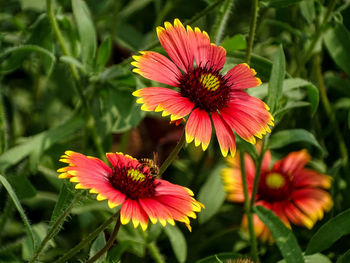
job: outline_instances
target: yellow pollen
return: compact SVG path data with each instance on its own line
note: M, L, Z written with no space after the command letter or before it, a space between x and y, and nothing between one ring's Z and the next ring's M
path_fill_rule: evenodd
M144 181L146 176L141 172L135 169L130 169L132 170L128 170L127 175L131 177L133 180L138 181Z
M210 91L216 91L220 86L220 81L217 76L214 75L210 73L206 73L201 75L200 81L203 87Z
M283 187L285 184L285 180L283 176L281 174L277 173L272 173L268 175L267 174L266 181L266 185L271 188L276 189Z

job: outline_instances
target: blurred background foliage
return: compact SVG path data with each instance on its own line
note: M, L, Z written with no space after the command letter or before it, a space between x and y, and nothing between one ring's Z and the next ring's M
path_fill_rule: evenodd
M122 151L138 158L151 157L153 152L158 152L161 164L169 154L182 134L183 127L172 125L158 114L142 112L131 94L135 89L158 85L131 72L131 56L141 50L151 49L163 52L156 37L155 28L175 18L207 31L213 42L223 45L227 51L225 70L244 61L249 29L251 2L243 0L198 0L194 1L176 0L85 0L56 0L51 8L63 37L59 40L53 28L48 1L38 0L9 0L0 2L0 99L1 103L0 164L2 186L0 190L0 262L19 262L32 258L34 248L39 246L63 212L71 213L59 225L60 232L55 231L40 256L41 262L53 262L102 224L112 213L105 202L97 202L83 191L78 196L70 184L57 178L58 158L67 149L98 157L104 152ZM313 155L312 167L333 177L332 193L335 206L311 231L293 226L293 231L303 251L321 225L350 207L350 176L348 158L350 119L350 7L350 1L288 0L261 0L251 64L264 84L248 91L255 96L266 100L269 85L281 86L274 100L276 124L271 136L269 145L275 159L285 156L290 151L305 148ZM122 227L118 236L119 246L115 246L101 262L117 262L121 258L126 262L154 262L147 251L156 245L167 262L194 262L214 254L220 254L221 259L249 253L249 239L239 230L243 206L226 202L219 173L225 165L216 142L214 138L206 152L189 144L163 176L166 180L190 187L207 207L193 223L193 232L189 233L181 224L163 229L157 224L145 233L129 224ZM313 250L327 256L317 255L306 262L349 262L349 224L339 231L339 237L322 250ZM73 257L71 262L77 262L96 252L105 242L106 230ZM277 262L282 257L275 245L259 244L259 252L263 262ZM251 145L238 140L238 147L254 154ZM202 262L219 262L213 257ZM26 218L29 225L22 225Z

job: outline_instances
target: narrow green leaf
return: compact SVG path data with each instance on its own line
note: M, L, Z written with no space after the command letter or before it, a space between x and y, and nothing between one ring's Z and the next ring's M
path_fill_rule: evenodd
M212 216L216 214L216 213L224 202L226 196L220 174L224 166L219 164L210 174L207 180L200 190L198 196L198 200L205 205L206 209L203 210L199 215L198 219L201 224L209 220Z
M271 149L278 149L283 147L292 143L301 142L310 143L310 144L315 146L318 148L322 151L323 151L323 149L312 134L306 130L302 129L292 129L288 130L285 130L277 132L271 135L268 148Z
M306 263L332 263L330 259L324 255L319 253L316 254L304 256L305 262ZM278 263L286 263L286 261L284 259L277 262Z
M83 74L87 74L87 70L85 66L78 60L73 57L69 56L62 56L58 59L62 62L69 64L71 64L78 68Z
M35 161L37 164L40 158L40 154L49 148L57 142L65 138L79 129L83 127L85 123L83 119L79 117L76 117L71 119L59 126L47 131L43 132L31 137L26 138L25 142L11 148L4 153L0 157L0 171L2 171L6 168L10 166L15 164L30 154L35 154L36 159Z
M82 48L81 52L82 56L82 60L84 64L92 65L94 57L95 57L96 49L97 42L96 33L89 9L85 2L82 0L72 0L72 7L73 13L77 26L79 34L81 46Z
M291 5L295 4L303 0L269 0L267 4L268 7L278 8L282 8L287 7ZM264 4L266 2L263 2L263 6Z
M243 256L237 253L233 252L227 252L223 253L220 253L204 258L197 261L194 263L213 263L217 262L218 263L223 260L237 259L240 258L240 259L244 258ZM225 260L224 262L226 262Z
M276 110L275 117L276 119L280 119L281 116L290 110L296 108L308 106L311 104L309 102L299 101L293 101L289 103L288 103L282 108L277 111Z
M350 75L350 53L348 52L350 44L350 33L344 25L338 22L336 24L328 29L324 35L324 41L327 49L332 58L339 67L347 73L347 75Z
M7 191L14 203L23 221L29 236L30 240L32 243L32 252L37 246L37 241L34 237L34 233L32 228L27 217L21 204L17 196L12 187L8 182L4 176L0 175L0 181L3 185Z
M270 210L262 206L258 206L254 208L254 209L259 217L269 229L286 263L303 263L305 262L300 248L295 237L291 231L291 230L287 228L281 220Z
M35 196L37 192L35 188L28 178L25 175L21 174L13 174L15 175L8 176L8 181L11 185L16 193L17 193L17 197L21 200L21 199L30 198Z
M308 24L312 24L315 18L315 12L314 1L312 0L305 0L307 1L302 1L299 3L300 11L301 13L308 23Z
M183 234L179 229L177 226L175 226L167 225L164 229L164 230L170 241L173 250L178 262L186 262L187 254L187 243L185 238Z
M350 209L349 209L339 214L335 217L331 219L321 226L319 230L315 233L309 242L306 249L305 254L312 254L323 251L331 246L335 242L343 236L350 233Z
M97 69L101 70L106 64L111 54L112 46L112 41L110 37L108 36L102 43L99 47L98 50L97 54L96 65Z
M104 232L101 232L97 237L93 243L92 244L89 253L89 258L93 257L98 251L104 247L106 243L105 236ZM104 253L101 257L96 260L95 262L100 263L104 262L105 258L106 260L107 253Z
M283 82L285 75L285 58L282 46L280 46L279 49L275 55L272 68L269 82L268 91L267 103L271 109L271 113L273 114L279 108L280 100L282 96Z
M350 249L340 257L338 259L336 262L337 263L346 263L350 262Z

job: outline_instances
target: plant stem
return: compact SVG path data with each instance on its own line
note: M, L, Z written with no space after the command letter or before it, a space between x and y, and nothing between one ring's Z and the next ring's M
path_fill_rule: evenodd
M246 174L245 165L244 152L241 148L240 151L240 161L241 173L242 183L244 195L244 207L246 212L248 223L248 227L251 244L251 256L254 262L259 262L258 252L257 247L257 242L255 233L254 229L253 216L253 212L250 205L250 201L248 188Z
M100 250L91 258L87 261L86 262L86 263L90 263L94 262L110 249L110 248L113 244L113 243L116 238L121 224L120 219L120 215L118 218L112 234L109 239L105 246Z
M161 176L171 163L173 163L177 156L180 151L184 145L185 143L185 130L184 130L182 135L180 139L175 147L166 160L164 161L159 170L159 176Z
M95 146L99 153L100 157L104 160L106 160L103 149L102 145L102 141L98 135L96 128L96 123L87 100L80 83L80 78L78 72L73 64L69 63L69 67L74 79L74 83L73 84L79 96L85 110L87 114L87 128L90 130ZM56 20L53 8L52 1L54 0L46 0L47 8L47 13L55 35L57 39L62 52L66 56L72 56L65 42Z
M218 14L216 23L215 23L212 35L214 36L213 39L214 42L218 45L221 43L225 28L227 24L228 19L233 5L233 0L225 0L225 1L219 11Z
M258 0L252 0L251 16L250 23L250 28L249 32L248 45L246 51L246 56L245 60L248 64L250 63L251 55L251 54L253 47L254 40L256 27L257 22L258 10L259 12L258 4Z
M320 27L318 27L318 30L317 30L314 38L303 57L303 58L301 61L301 63L297 69L294 75L299 75L301 71L304 67L307 62L308 62L312 55L315 47L320 38L323 31L325 27L326 23L328 23L329 18L335 7L337 0L331 0L328 6L327 12L322 22Z
M61 263L65 262L72 257L77 253L84 247L89 244L92 240L96 238L100 232L101 232L118 217L119 217L119 210L118 212L114 214L106 221L91 233L83 240L77 245L70 250L64 255L56 261L53 263Z
M150 242L152 243L148 243L147 246L151 255L156 263L165 263L165 261L158 248L154 242Z
M36 261L36 260L44 249L48 241L50 241L55 235L57 230L62 223L65 219L70 213L70 212L74 206L79 200L83 193L82 191L77 194L74 197L71 203L70 204L65 210L58 218L55 223L51 228L41 243L39 247L35 252L32 258L29 262L31 263Z
M346 166L348 161L348 152L342 133L340 132L339 125L336 119L335 115L334 110L333 110L328 98L324 81L322 73L321 64L321 56L319 52L315 57L315 61L317 80L318 85L317 85L320 92L320 97L328 118L329 118L330 124L333 128L339 146L339 150L342 157L342 162L343 166Z
M269 134L266 134L262 140L262 142L260 154L258 158L257 163L255 167L255 175L253 185L252 193L250 203L250 209L252 209L253 208L255 204L258 187L260 179L260 172L263 159L266 150L267 144L267 142Z

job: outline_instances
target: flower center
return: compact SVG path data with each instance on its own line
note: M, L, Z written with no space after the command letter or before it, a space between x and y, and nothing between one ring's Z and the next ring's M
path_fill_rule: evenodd
M284 183L285 185L285 180L283 176L281 174L277 173L272 173L267 175L265 181L266 179L266 184L269 188L276 189L283 187Z
M196 107L208 112L214 112L226 106L227 100L228 102L230 92L230 88L227 84L227 80L217 71L216 71L211 68L203 67L199 66L190 71L185 74L183 74L179 80L180 84L179 86L181 95L190 99L194 103Z
M145 167L140 164L136 167L130 165L124 166L120 164L113 168L113 173L107 177L112 187L126 195L128 199L129 198L135 200L141 198L150 198L154 196L155 192L155 187L158 185L154 182L155 178L150 175L150 171L148 167Z
M266 172L261 174L261 178L259 183L258 190L259 198L266 201L271 202L283 200L289 198L291 193L292 187L292 181L289 176L282 173L274 172Z

